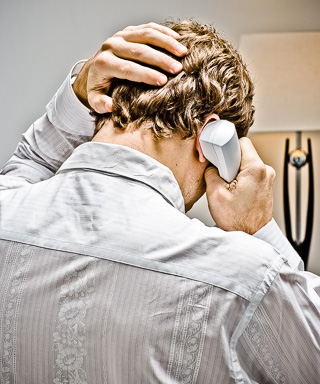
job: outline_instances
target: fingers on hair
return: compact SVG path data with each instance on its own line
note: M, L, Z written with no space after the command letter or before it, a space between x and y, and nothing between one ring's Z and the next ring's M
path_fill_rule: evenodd
M253 121L254 109L252 105L253 91L253 85L246 67L237 51L210 25L200 24L191 20L164 23L165 26L171 28L181 36L178 40L187 47L188 53L183 57L179 59L183 66L183 71L175 75L166 73L169 81L161 88L154 86L122 80L114 79L111 88L113 103L113 113L97 116L97 124L103 125L106 120L111 119L118 128L125 129L127 125L150 127L157 137L169 137L178 133L184 138L194 137L208 115L212 113L218 114L220 118L229 120L235 124L239 137L245 136Z

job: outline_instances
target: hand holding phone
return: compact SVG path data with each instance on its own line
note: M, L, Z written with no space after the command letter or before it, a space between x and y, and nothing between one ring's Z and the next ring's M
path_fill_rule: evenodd
M234 124L226 120L217 120L208 123L203 129L199 137L200 144L204 157L208 160L218 169L220 177L222 177L225 181L229 183L236 178L239 170L241 159L241 152L237 133Z
M269 222L272 218L273 206L273 190L275 175L275 171L269 166L264 164L259 156L250 140L245 137L240 139L241 153L242 153L240 170L235 181L230 185L227 184L219 177L217 168L212 167L208 167L205 172L206 188L206 194L211 215L216 224L222 229L228 231L242 231L251 234L253 234Z

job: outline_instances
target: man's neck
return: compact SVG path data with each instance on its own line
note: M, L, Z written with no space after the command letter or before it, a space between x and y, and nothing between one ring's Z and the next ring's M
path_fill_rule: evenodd
M163 148L164 146L162 140L156 140L153 134L148 130L140 128L136 129L128 127L125 131L114 127L112 121L110 121L93 137L92 141L126 146L136 150L156 159L163 164Z
M92 141L126 146L145 154L153 158L169 168L173 173L179 185L185 200L187 206L188 202L188 197L190 186L190 176L196 159L195 148L195 139L182 140L181 138L175 136L167 139L156 139L153 132L149 129L140 128L136 129L128 127L125 131L115 128L111 120L93 137Z

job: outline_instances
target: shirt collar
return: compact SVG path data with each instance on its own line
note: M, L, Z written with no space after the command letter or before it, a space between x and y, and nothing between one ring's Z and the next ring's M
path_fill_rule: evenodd
M93 142L89 142L79 146L60 168L56 174L67 172L70 170L83 169L101 172L107 174L113 174L142 182L158 192L173 206L180 211L185 213L185 209L184 200L179 185L170 169L152 158L140 152L128 147L112 144Z

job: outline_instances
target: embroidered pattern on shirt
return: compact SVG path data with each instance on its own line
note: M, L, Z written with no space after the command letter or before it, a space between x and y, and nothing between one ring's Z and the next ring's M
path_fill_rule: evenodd
M192 384L196 382L199 370L204 344L212 294L212 286L199 287L188 290L183 287L188 284L185 282L181 289L175 321L173 335L171 343L169 359L167 371L167 375L172 378L177 382Z
M0 372L0 382L7 383L16 383L16 363L17 341L17 335L18 329L17 325L22 293L32 259L33 248L19 244L15 245L11 244L7 254L3 271L1 278L2 286L1 290L2 294L0 309L0 344Z
M61 288L59 303L59 311L55 331L53 335L54 340L55 360L55 379L52 381L56 384L63 384L67 383L78 384L88 384L86 373L82 366L87 352L84 347L85 337L85 325L83 321L89 308L92 306L91 296L95 288L95 279L94 270L96 261L90 261L72 270L64 279L64 283Z
M275 383L286 384L290 382L287 374L281 371L279 363L277 361L282 359L279 354L276 361L274 357L277 349L273 344L272 341L276 335L275 330L271 328L269 322L266 323L267 315L261 307L256 311L254 319L252 319L244 336L248 344L252 351L255 351L255 355L262 366Z

